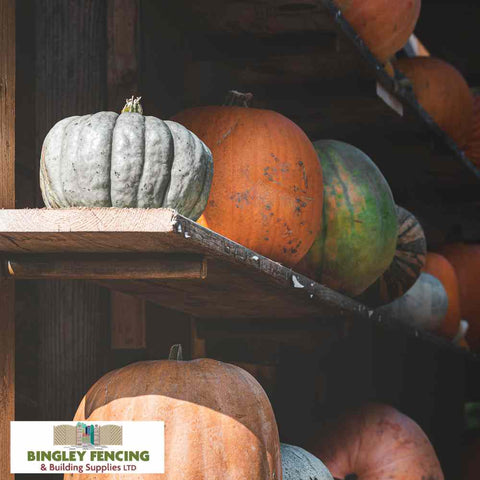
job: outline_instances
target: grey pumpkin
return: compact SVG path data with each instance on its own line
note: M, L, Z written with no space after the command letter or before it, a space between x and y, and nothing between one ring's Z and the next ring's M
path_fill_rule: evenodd
M131 98L120 114L113 112L101 112L90 115L68 117L58 122L47 135L44 141L40 163L40 183L43 199L47 208L88 207L154 208L171 208L183 215L195 220L201 215L206 206L213 176L213 162L210 150L197 136L179 124L171 121L164 121L152 116L144 116L139 100Z
M327 468L319 459L302 448L282 443L280 446L281 450L283 480L333 480L333 477Z

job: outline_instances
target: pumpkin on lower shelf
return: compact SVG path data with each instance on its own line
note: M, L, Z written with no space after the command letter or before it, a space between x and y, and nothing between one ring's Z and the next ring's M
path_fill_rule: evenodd
M346 19L376 57L383 63L404 47L413 32L419 16L421 7L421 0L333 0Z
M357 148L344 142L330 140L313 142L322 166L324 182L324 196L323 227L307 254L294 269L338 291L353 296L359 295L385 271L392 261L396 248L398 225L393 197L389 186L379 169L367 155Z
M90 115L68 117L58 122L48 133L43 144L40 163L40 184L45 205L50 208L84 207L157 208L171 208L192 219L197 219L203 211L208 199L213 173L212 153L198 137L179 124L144 115L139 100L131 98L119 115L114 112L101 112Z
M170 360L138 362L108 373L95 383L82 400L73 421L153 421L160 420L165 422L165 474L147 476L153 479L178 480L243 480L247 479L270 480L282 480L280 446L276 422L269 400L258 382L249 374L236 366L209 359L182 361L180 356L172 355ZM91 480L98 478L97 474L73 475L64 478ZM117 473L102 475L105 480L120 478Z
M440 280L430 274L422 273L417 281L410 290L390 304L377 308L377 312L400 323L431 332L436 332L442 325L447 314L448 306L448 296Z
M437 124L445 132L461 147L465 147L470 138L473 113L473 97L466 81L460 72L454 67L445 61L431 57L416 57L412 58L403 58L394 62L395 68L403 74L411 81L414 92L418 102Z
M394 259L388 268L358 299L369 306L376 307L392 302L403 295L412 287L419 277L424 266L427 252L427 244L425 234L421 225L413 214L401 207L397 206L398 232L396 249Z
M424 272L430 274L437 278L442 284L447 294L448 300L448 309L444 320L436 332L440 335L452 340L456 337L459 331L461 318L458 279L454 268L450 262L443 256L436 253L428 252Z
M468 321L469 327L465 337L471 349L474 351L480 350L480 285L479 281L480 263L480 245L476 244L454 243L442 247L439 251L454 267L458 280L460 299L460 307L462 318Z
M296 124L282 115L273 111L251 108L247 108L252 96L233 91L225 106L210 106L193 108L177 114L173 119L196 133L210 148L213 154L215 169L209 201L199 223L259 253L291 267L302 258L311 246L320 228L323 190L321 167L314 148L307 136Z
M312 453L322 460L336 479L353 480L423 480L443 480L444 478L438 459L432 446L422 429L410 418L388 405L370 403L351 410L336 419L332 420L311 439L307 447Z
M280 446L281 449L283 480L333 480L333 478L326 466L316 457L300 447L290 445L282 443Z

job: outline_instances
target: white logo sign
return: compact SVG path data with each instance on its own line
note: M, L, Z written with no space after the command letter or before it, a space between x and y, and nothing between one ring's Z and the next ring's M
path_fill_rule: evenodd
M159 474L164 473L164 422L98 422L94 421L72 422L16 422L11 422L11 473L75 473L86 474L90 473L103 474L112 473Z

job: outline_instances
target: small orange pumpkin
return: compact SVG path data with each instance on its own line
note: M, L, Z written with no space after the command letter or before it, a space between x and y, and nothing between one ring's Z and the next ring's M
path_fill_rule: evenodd
M425 272L430 274L438 279L443 285L447 293L448 299L448 308L447 313L437 333L449 339L454 339L458 332L461 319L459 291L458 279L454 268L448 260L443 256L436 253L428 252L424 269Z
M480 285L478 279L480 268L480 244L453 243L442 247L440 253L445 256L455 269L459 284L461 317L468 321L469 327L465 337L469 346L475 351L480 350Z
M214 175L208 204L198 223L215 231L261 254L289 266L296 264L307 253L321 227L323 199L323 184L321 166L314 148L307 136L295 123L278 113L267 110L248 108L248 96L234 92L232 99L233 106L210 106L193 108L177 114L173 119L198 135L212 151L214 162Z
M421 0L334 0L336 4L346 19L378 59L384 63L398 51L404 47L413 31L419 17L421 6Z
M419 103L438 125L442 129L461 147L465 146L470 138L473 113L473 98L468 85L461 73L449 63L433 57L416 57L414 58L402 58L393 63L395 68L403 74L412 82L413 90Z

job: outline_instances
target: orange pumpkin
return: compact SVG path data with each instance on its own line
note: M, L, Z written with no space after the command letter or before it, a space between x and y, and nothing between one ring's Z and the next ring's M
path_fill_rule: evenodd
M306 448L323 462L336 479L373 480L427 480L443 480L444 478L440 465L433 448L424 432L415 422L392 407L385 405L371 403L349 411L340 418L333 421L315 437Z
M94 384L83 399L75 416L74 421L86 420L91 422L107 420L124 421L150 421L161 420L165 422L165 474L149 475L147 478L167 480L243 480L248 479L271 480L282 478L279 437L273 412L267 396L256 380L249 374L236 366L209 359L200 359L191 361L174 360L139 362L108 373ZM81 480L93 480L98 478L97 474L69 475L64 477ZM104 480L113 480L124 477L117 473L101 475Z
M174 119L198 135L212 151L214 162L214 174L208 205L197 222L261 254L290 266L296 264L307 253L321 227L323 196L323 186L321 166L314 148L307 136L295 123L278 113L266 110L246 108L246 97L240 94L233 98L245 103L245 107L235 106L212 106L192 108L176 115Z
M475 95L473 102L473 116L472 120L471 129L470 139L467 146L465 150L466 155L475 165L480 166L480 95Z
M479 281L480 263L480 245L472 244L457 243L444 246L439 252L446 257L455 269L459 283L460 303L461 314L463 318L469 322L469 327L465 337L472 350L480 350L480 285Z
M411 81L413 89L419 103L438 125L442 129L461 147L467 145L471 132L471 125L473 114L473 98L467 83L459 71L445 61L431 57L417 57L413 58L402 58L393 63L395 68L402 73Z
M430 274L438 279L443 285L447 293L448 299L448 310L445 318L437 333L450 339L454 339L458 333L461 319L459 291L458 279L454 268L448 260L443 256L436 253L428 252L424 269L425 272Z
M404 47L413 31L419 17L421 6L421 0L333 0L348 22L359 35L375 56L383 63Z

